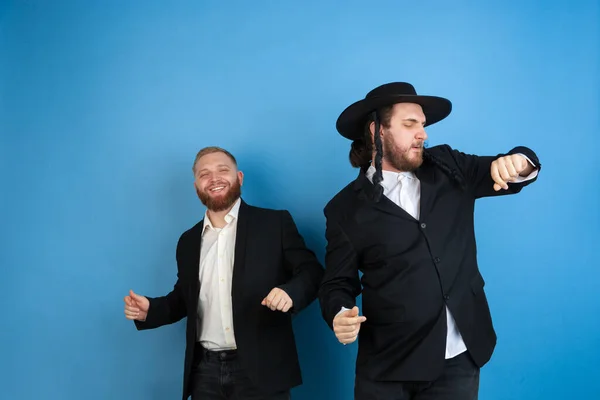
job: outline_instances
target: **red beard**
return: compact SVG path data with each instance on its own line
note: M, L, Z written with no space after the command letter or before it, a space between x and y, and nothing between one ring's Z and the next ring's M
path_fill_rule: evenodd
M197 194L203 205L205 205L210 211L217 212L226 210L232 206L237 200L241 195L241 186L238 179L236 182L228 188L226 193L223 195L213 196L212 197L208 191L200 191L197 187L196 190Z
M384 152L383 157L395 168L400 171L413 171L419 168L423 161L423 147L422 143L415 143L412 145L417 145L421 148L419 153L415 158L411 158L412 154L411 153L412 146L407 149L402 149L396 146L389 135L385 135L383 139L383 148Z

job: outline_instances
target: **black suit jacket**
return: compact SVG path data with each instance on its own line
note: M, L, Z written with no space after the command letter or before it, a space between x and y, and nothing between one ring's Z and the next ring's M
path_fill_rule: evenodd
M509 185L509 190L494 192L490 169L492 161L498 157L483 157L464 154L445 145L426 150L447 165L449 173L427 161L416 172L421 184L420 219L415 219L383 195L377 203L371 197L374 187L361 170L357 179L338 193L325 207L327 248L326 255L326 269L319 296L323 317L331 328L334 317L342 307L352 308L362 289L362 314L368 319L360 327L356 374L372 380L387 381L434 380L440 373L444 364L446 337L446 317L444 305L448 305L471 355L479 366L483 366L490 358L497 342L484 289L484 281L477 265L474 226L474 207L476 198L517 193L534 180ZM539 160L531 149L517 147L509 153L523 153L539 168ZM453 172L463 176L465 187L461 188L450 179ZM359 269L363 274L359 280Z
M235 338L241 363L255 385L268 392L287 390L302 383L301 373L296 348L291 315L304 309L316 298L319 284L323 275L323 269L312 251L307 248L289 212L257 208L241 202L238 216L232 286L232 302ZM146 321L136 323L138 330L150 329L174 323L187 316L186 343L183 383L183 399L187 399L190 394L190 376L197 337L197 314L200 284L199 279L199 261L203 220L181 235L177 245L176 256L178 273L174 289L164 297L150 298L150 306ZM287 313L272 311L260 302L275 286L283 289L293 300L293 308Z

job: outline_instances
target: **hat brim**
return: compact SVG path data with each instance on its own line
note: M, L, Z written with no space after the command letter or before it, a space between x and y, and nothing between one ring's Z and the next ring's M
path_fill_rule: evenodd
M442 120L448 116L452 109L452 105L449 100L441 97L421 95L390 95L386 96L379 96L360 100L349 106L341 113L336 123L336 128L341 135L351 140L362 139L364 135L364 125L370 113L379 108L399 103L413 103L418 104L422 107L426 120L425 126L429 126Z

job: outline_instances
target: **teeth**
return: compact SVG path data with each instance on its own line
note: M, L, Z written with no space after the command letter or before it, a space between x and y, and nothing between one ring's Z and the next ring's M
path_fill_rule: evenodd
M209 190L212 191L212 192L221 190L225 187L223 186L219 187L216 187Z

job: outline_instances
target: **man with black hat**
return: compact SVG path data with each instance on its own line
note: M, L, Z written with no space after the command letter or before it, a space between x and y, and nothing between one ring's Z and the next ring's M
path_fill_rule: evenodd
M361 169L358 177L338 193L325 207L327 248L325 261L326 269L319 296L323 316L341 343L348 344L358 339L359 347L356 365L355 398L359 400L374 399L443 399L462 400L478 398L479 370L491 357L497 340L484 290L484 281L477 265L474 225L474 205L477 198L517 193L537 179L540 163L535 153L526 147L518 147L497 156L479 156L465 154L446 145L424 148L427 135L424 128L445 118L451 113L451 101L440 97L419 95L409 83L390 83L378 87L367 94L366 98L351 105L338 118L336 127L341 135L353 141L350 152L350 164ZM362 292L362 316L354 300Z

